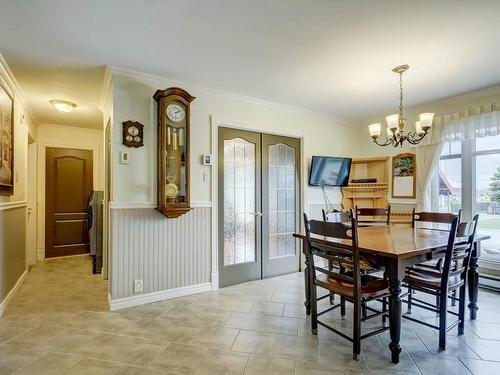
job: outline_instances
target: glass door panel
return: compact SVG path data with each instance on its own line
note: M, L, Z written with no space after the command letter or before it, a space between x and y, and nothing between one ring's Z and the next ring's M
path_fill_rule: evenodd
M255 144L239 138L224 140L224 253L224 266L248 262L254 262L256 258L255 229L255 180L256 157L255 152Z

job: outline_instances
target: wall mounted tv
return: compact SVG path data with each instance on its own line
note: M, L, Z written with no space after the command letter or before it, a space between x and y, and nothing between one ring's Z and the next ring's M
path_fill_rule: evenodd
M350 158L333 157L317 156L313 156L312 159L309 178L309 186L346 186L348 185L350 169L352 159Z

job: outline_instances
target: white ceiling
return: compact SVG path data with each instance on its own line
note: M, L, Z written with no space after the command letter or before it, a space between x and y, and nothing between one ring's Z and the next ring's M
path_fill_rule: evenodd
M97 108L104 75L104 65L112 65L163 76L229 92L275 102L357 122L363 122L397 108L398 93L397 78L391 71L392 67L406 62L411 67L405 78L406 105L415 106L500 83L500 0L459 1L455 0L426 1L298 0L207 0L179 1L158 0L16 1L0 0L0 50L24 89L40 121L95 127L101 126ZM54 98L70 100L80 105L75 112L68 115L58 114L47 102Z

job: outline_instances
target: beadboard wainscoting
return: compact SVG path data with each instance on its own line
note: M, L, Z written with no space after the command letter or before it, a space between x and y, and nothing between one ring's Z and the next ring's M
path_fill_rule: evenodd
M25 256L26 238L26 201L20 202L10 202L0 204L0 316L1 316L11 297L26 275L26 260Z
M311 203L307 205L308 209L309 210L305 213L307 214L309 219L320 220L324 219L323 218L322 213L322 209L325 209L325 203ZM333 207L336 209L341 210L341 202L332 202ZM303 229L302 227L301 230Z
M211 290L211 207L199 205L177 219L168 219L152 208L128 208L124 205L111 205L112 247L111 258L112 262L111 287L111 310ZM143 280L143 292L134 294L134 280Z

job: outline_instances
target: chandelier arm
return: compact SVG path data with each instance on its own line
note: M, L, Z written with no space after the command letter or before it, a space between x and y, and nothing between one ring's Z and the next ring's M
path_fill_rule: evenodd
M386 138L386 141L384 143L380 143L379 144L378 139L373 139L373 142L380 146L387 146L391 144L393 142L390 139Z
M410 132L409 134L408 132L407 138L408 142L413 145L419 144L424 138L427 134L427 132L426 132L419 136L416 132Z

